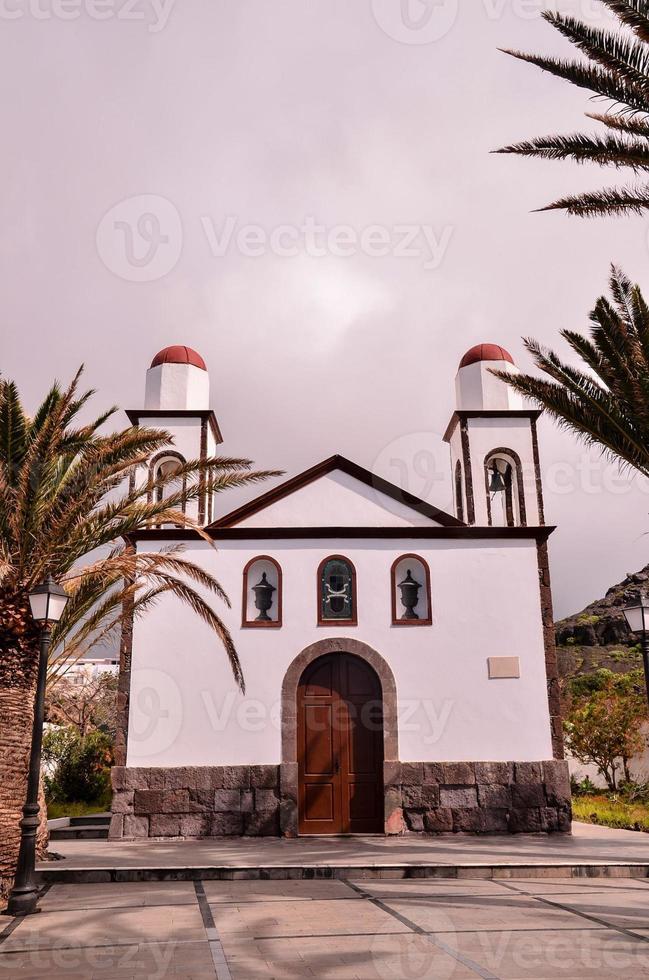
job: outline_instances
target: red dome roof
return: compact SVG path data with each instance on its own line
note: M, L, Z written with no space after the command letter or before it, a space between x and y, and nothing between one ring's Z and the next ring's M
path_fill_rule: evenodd
M174 364L190 364L203 370L207 370L206 364L200 354L191 348L183 345L173 345L163 349L156 354L151 363L151 368L165 363Z
M476 345L466 352L459 365L460 368L482 361L507 361L514 364L513 358L508 351L499 345L491 343L484 343Z

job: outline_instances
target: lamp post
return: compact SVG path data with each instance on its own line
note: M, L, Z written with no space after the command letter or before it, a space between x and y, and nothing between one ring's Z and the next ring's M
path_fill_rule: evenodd
M38 800L47 669L52 625L60 620L68 599L67 593L49 576L29 593L29 598L32 615L40 627L40 650L32 732L26 799L20 824L21 836L15 881L5 914L14 916L25 915L40 911L37 907L38 891L34 878L35 872L36 844L40 809Z
M624 608L623 612L630 630L635 633L639 633L641 637L641 641L647 698L649 703L649 598L641 593L637 602Z

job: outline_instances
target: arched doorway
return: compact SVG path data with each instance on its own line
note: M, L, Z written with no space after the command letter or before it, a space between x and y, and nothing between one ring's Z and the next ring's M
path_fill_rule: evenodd
M384 758L383 705L381 681L372 666L358 656L343 651L323 655L307 666L301 676L297 691L298 827L300 834L381 833L384 828L383 764Z

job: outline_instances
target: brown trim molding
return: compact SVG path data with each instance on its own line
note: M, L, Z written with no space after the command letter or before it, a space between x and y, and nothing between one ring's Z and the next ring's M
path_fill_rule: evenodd
M333 554L324 558L318 565L316 586L317 590L317 625L329 627L332 626L358 626L358 621L356 575L356 570L352 561L346 556L337 554ZM352 585L352 618L348 619L327 619L322 616L321 599L321 577L323 569L327 562L337 560L343 562L349 566L351 571Z
M283 591L282 570L278 561L269 555L259 555L250 559L246 564L243 570L242 621L242 628L255 628L259 629L278 628L282 627L282 597ZM252 620L247 619L248 599L248 586L249 570L258 562L269 562L276 567L277 575L277 592L275 598L277 602L277 620L264 621Z
M461 526L447 528L437 527L388 528L372 527L332 527L222 528L215 526L205 529L213 540L285 540L311 538L324 540L329 539L390 540L398 539L411 540L436 540L524 539L545 541L556 527L549 525L526 527ZM151 529L131 533L128 537L135 541L152 541L169 540L198 541L205 540L196 531L189 529Z
M241 506L210 525L211 530L230 527L251 516L316 480L337 470L343 472L375 490L429 518L444 527L459 527L463 526L461 521L397 486L339 455L334 455Z
M506 447L499 447L489 452L485 457L483 465L485 478L485 485L488 521L489 526L492 526L491 502L489 488L489 476L488 463L500 454L507 455L513 460L516 473L518 496L519 512L518 517L521 525L516 524L516 516L513 511L513 502L510 502L508 517L508 527L521 526L526 528L527 524L522 467L520 458L516 452Z
M532 420L538 419L543 412L540 410L513 410L509 411L501 410L457 410L452 415L443 437L443 441L449 442L452 435L457 424L468 419L477 418L526 418Z
M128 732L130 709L130 697L133 639L134 615L134 597L126 597L122 604L122 617L120 641L120 650L117 695L117 718L114 753L116 766L126 766ZM135 550L135 544L127 538L125 551L132 554Z
M454 478L456 517L464 523L464 510L463 487L463 480L462 463L458 458L455 465Z
M469 437L466 419L461 421L460 434L461 432L461 446L462 450L465 485L466 508L467 514L467 522L470 526L475 524L475 507L473 485Z
M210 428L217 444L222 444L223 438L216 417L213 410L173 410L151 409L132 409L125 412L132 425L139 425L141 420L145 420L155 418L195 418L206 421Z
M554 759L564 759L563 727L555 637L553 610L547 542L537 541L537 548L540 596L548 697L553 753Z
M545 524L544 507L542 484L537 426L535 418L531 423L532 442L533 454L536 488L539 524Z
M390 569L392 625L401 627L432 626L432 610L431 593L430 570L427 561L419 555L412 553L406 553L396 558ZM423 618L406 620L397 616L397 594L396 569L400 562L411 559L416 561L424 568L425 582L425 588L427 599L427 616Z
M198 524L202 526L206 523L206 474L205 470L201 470L199 477L198 517ZM203 464L207 459L207 420L202 417L201 422L200 447L200 460Z

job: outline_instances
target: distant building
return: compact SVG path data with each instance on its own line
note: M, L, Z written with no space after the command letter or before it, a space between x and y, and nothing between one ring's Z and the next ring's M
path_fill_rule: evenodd
M491 369L517 373L510 354L496 344L480 344L463 356L456 377L457 406L446 431L454 483L454 514L446 513L337 455L225 515L208 477L188 509L216 544L214 549L195 532L168 526L134 534L134 547L145 554L183 542L188 557L215 575L233 603L218 609L234 638L246 680L246 695L237 690L219 642L197 615L167 595L122 637L118 750L111 836L308 835L437 831L504 832L569 831L570 787L563 751L547 546L536 424L538 416ZM148 476L154 494L156 474L216 453L222 436L209 399L209 378L204 360L188 347L176 346L159 352L147 373L144 408L128 412L131 422L166 428L175 444L149 461ZM262 411L251 393L250 411Z
M116 658L84 658L72 663L67 667L63 666L61 672L69 682L80 684L86 681L95 679L105 673L109 673L117 675L119 670L119 660Z

